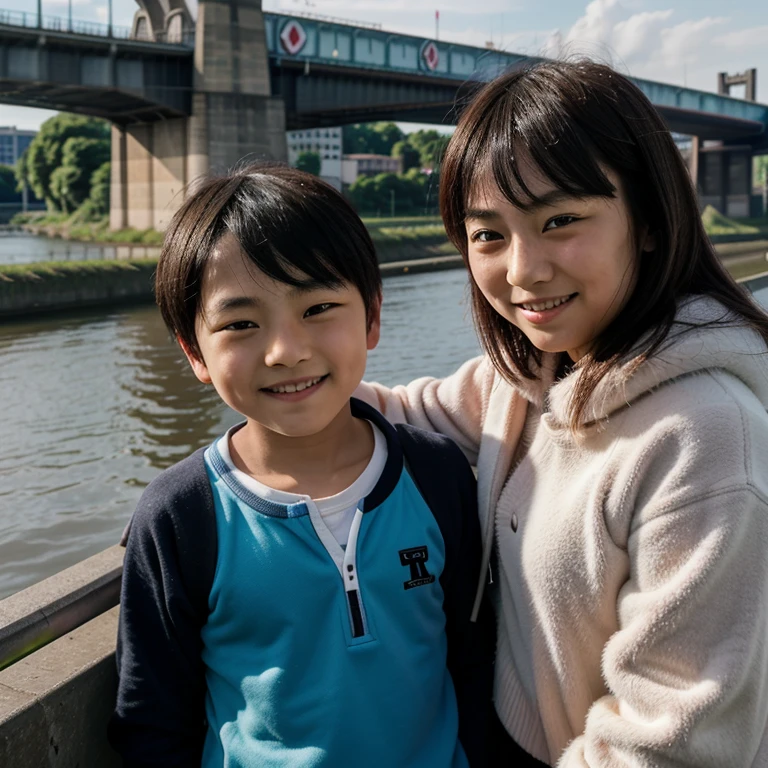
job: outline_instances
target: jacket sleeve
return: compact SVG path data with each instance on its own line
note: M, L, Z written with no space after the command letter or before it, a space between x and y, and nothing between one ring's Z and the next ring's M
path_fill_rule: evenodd
M472 464L476 463L483 427L483 423L495 376L495 371L488 358L480 356L467 362L457 371L445 379L423 377L405 385L388 388L380 384L363 382L355 392L355 396L376 408L392 423L405 423L449 437L459 446Z
M749 768L768 764L765 741L768 718L768 524L768 503L764 494L742 485L664 509L643 509L627 543L631 576L618 595L617 608L620 628L609 640L603 651L603 673L608 693L596 701L588 712L584 733L572 742L557 763L558 768L612 768L617 765L656 768Z
M472 768L485 766L489 759L489 739L492 720L495 716L492 700L493 663L495 651L496 631L494 614L486 596L475 623L470 620L473 607L482 557L475 477L468 463L455 444L441 436L408 427L399 426L398 430L411 475L439 524L445 545L445 565L440 580L443 591L447 641L447 666L454 684L459 714L459 737Z
M200 765L205 734L205 681L200 631L207 618L207 598L215 567L215 520L211 499L198 491L205 479L201 454L193 472L168 470L145 490L132 520L124 564L117 656L119 682L116 708L109 725L109 739L114 749L123 757L125 768L187 768Z

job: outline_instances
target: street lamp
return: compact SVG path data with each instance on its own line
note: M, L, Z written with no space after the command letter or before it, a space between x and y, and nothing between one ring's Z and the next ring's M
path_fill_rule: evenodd
M38 28L42 28L42 0L37 0L37 24Z
M111 37L113 36L113 17L112 0L108 0L108 36Z

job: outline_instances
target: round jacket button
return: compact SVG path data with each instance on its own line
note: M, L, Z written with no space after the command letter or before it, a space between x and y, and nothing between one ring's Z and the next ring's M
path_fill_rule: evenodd
M518 519L516 514L513 514L511 518L511 528L513 532L516 532L518 528Z

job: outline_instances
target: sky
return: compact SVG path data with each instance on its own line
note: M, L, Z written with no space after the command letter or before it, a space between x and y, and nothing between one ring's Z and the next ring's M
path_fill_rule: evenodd
M622 0L490 0L474 4L463 0L263 0L264 11L301 12L382 24L384 29L431 38L436 36L435 11L439 10L439 39L480 46L492 41L494 46L511 52L553 56L588 54L629 75L715 92L718 71L734 73L757 67L758 102L768 103L768 1L756 0ZM66 17L70 1L74 20L106 21L108 0L43 0L43 14ZM35 129L54 113L0 104L0 124ZM114 25L130 26L137 5L135 0L112 0ZM3 9L31 11L33 0L0 0ZM194 15L197 0L187 0ZM732 95L743 95L734 87Z

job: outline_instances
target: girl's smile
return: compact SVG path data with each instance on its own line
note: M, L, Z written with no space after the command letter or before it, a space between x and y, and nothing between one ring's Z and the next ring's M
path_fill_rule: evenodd
M541 299L515 303L522 315L531 323L537 325L548 323L568 308L573 300L578 294L574 293L572 294L551 299Z

